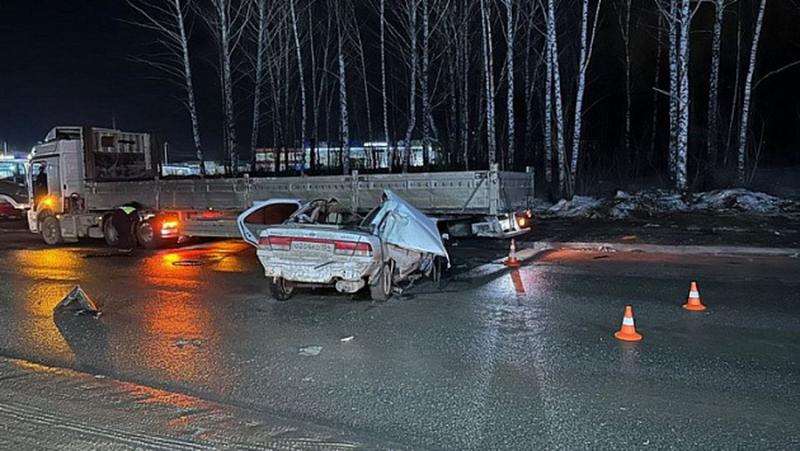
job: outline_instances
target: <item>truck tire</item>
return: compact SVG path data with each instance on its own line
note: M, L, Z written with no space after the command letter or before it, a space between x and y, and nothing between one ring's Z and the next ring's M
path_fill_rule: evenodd
M143 248L151 250L157 249L163 247L164 241L156 231L151 221L144 221L137 225L136 230L136 237L138 242Z
M369 286L370 295L374 302L385 302L392 296L393 288L393 280L394 266L393 262L386 262L383 266L379 275L377 283Z
M111 247L116 247L119 242L119 235L111 220L111 215L108 215L103 222L102 230L104 239L107 245Z
M51 246L57 245L63 243L63 238L61 234L60 223L58 219L55 216L49 215L42 219L39 225L40 233L43 240L46 245Z
M291 298L294 293L295 288L293 284L287 281L283 278L278 278L275 280L270 280L270 291L273 298L278 301L287 301Z

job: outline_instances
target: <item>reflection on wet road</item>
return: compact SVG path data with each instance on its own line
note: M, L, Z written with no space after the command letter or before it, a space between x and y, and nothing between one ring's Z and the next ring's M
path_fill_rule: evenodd
M384 305L323 290L304 291L287 303L271 301L252 249L240 243L220 242L189 249L139 253L130 257L83 258L81 249L48 249L0 252L0 274L7 288L0 296L0 354L104 374L338 428L356 430L416 448L479 449L586 448L606 445L672 447L788 447L797 438L800 354L800 285L797 259L764 259L696 258L686 261L669 256L559 252L547 254L531 265L503 273L483 286L453 281L440 291L425 283ZM102 305L102 319L53 315L52 308L74 284L80 284ZM612 339L626 304L635 304L637 326L646 338L638 344L624 344ZM681 310L690 279L699 279L709 312L694 314ZM307 356L299 349L320 346L319 355Z

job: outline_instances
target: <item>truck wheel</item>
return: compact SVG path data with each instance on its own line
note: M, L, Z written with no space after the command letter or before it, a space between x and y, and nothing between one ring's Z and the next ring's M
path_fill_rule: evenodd
M119 242L119 236L118 232L112 223L111 216L108 216L103 222L103 236L105 241L108 246L112 247L116 247Z
M39 226L41 235L43 240L47 245L51 246L63 243L63 239L61 234L60 223L58 219L54 216L50 215L45 217L41 222Z
M386 262L384 265L378 278L378 283L374 285L370 285L369 288L371 297L374 301L381 302L387 301L392 296L394 267L393 262Z
M152 250L160 248L163 244L163 241L153 226L152 221L144 221L137 226L136 231L136 239L143 248Z
M292 283L287 281L283 278L276 278L278 279L270 282L270 291L273 298L278 301L286 301L290 299L294 293L295 286Z

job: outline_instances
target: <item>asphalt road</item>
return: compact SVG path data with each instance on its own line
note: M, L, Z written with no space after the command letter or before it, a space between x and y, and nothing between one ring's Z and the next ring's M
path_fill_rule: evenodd
M196 248L120 256L94 245L44 249L22 231L0 233L0 355L50 366L75 369L310 425L370 438L362 443L389 443L414 449L671 448L731 449L735 448L788 449L800 447L800 260L789 258L684 257L653 254L548 253L517 271L503 271L492 279L452 282L439 290L425 283L383 305L325 290L303 292L285 304L271 300L252 250L237 242L210 243ZM53 313L54 306L76 283L85 288L105 312L99 320ZM633 305L643 342L625 344L614 339L626 304ZM698 279L707 312L691 313L681 309L691 279ZM50 410L70 409L66 400L53 399ZM0 374L0 392L13 389Z

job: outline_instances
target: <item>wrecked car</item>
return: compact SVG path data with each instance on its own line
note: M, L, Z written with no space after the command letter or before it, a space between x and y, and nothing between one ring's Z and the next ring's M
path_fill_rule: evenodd
M403 283L410 283L422 277L429 277L438 282L449 263L449 257L436 223L391 191L386 190L383 195L383 203L362 218L346 210L334 199L318 199L306 204L297 200L272 200L258 204L243 213L237 220L242 237L257 249L257 255L270 282L271 293L276 300L288 300L298 287L333 287L341 293L354 293L367 288L373 300L384 301L391 297L396 287Z

